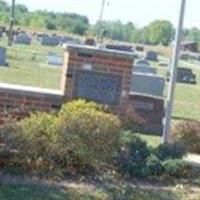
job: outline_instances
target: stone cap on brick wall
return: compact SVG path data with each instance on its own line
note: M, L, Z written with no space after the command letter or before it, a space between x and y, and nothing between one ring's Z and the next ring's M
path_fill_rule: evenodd
M64 44L64 49L68 51L68 50L73 49L71 50L82 51L93 52L100 53L111 54L109 55L113 56L128 58L133 59L134 54L130 52L115 50L103 48L99 48L94 46L83 45L71 44L66 44L65 46Z
M28 95L38 97L56 97L61 98L65 95L64 94L61 90L57 90L42 88L28 86L16 85L14 84L0 83L0 93L10 93L20 95Z
M144 97L151 98L159 100L163 100L164 102L165 98L164 97L158 96L147 94L139 93L130 91L129 94L129 96L140 96Z

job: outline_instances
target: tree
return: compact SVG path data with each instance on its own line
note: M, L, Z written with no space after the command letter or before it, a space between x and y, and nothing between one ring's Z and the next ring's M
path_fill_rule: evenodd
M200 29L199 29L195 27L194 27L190 29L188 29L186 30L184 36L185 34L185 39L194 41L200 43Z
M148 39L151 44L155 45L160 44L160 43L164 45L168 45L174 38L174 33L175 33L173 25L172 26L171 22L164 20L157 20L153 22L147 27L147 29Z

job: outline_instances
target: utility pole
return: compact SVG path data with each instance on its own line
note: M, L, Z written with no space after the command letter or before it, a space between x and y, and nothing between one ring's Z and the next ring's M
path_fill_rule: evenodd
M8 36L8 46L12 46L13 38L13 29L15 22L15 0L12 0L11 16L10 23L10 24Z
M183 25L185 12L186 0L181 0L181 6L179 19L178 26L176 33L176 36L174 48L173 52L171 74L170 73L171 78L170 78L168 94L167 99L167 105L166 110L164 127L163 134L163 142L165 143L170 142L171 124L171 122L173 107L174 98L175 88L177 77L177 70L179 61L180 49L181 39L182 41Z
M99 43L101 39L101 34L102 22L104 10L105 6L106 0L102 0L101 11L100 10L99 23L99 29L97 35L97 42Z

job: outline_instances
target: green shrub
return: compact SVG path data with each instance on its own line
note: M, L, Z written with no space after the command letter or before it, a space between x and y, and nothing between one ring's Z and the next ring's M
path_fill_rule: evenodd
M126 111L125 109L123 113L121 113L120 119L122 123L123 129L126 130L132 130L137 132L138 131L142 130L143 125L146 123L144 119L139 116L135 111L132 106L127 106Z
M117 116L113 115L113 114L102 111L103 108L99 105L95 103L91 102L87 103L86 101L82 100L78 100L69 103L63 106L58 116L59 120L58 129L60 134L60 138L59 142L61 147L69 152L73 152L83 163L90 164L94 164L98 161L106 161L110 160L115 152L119 146L119 141L121 125L120 121Z
M161 160L174 159L178 159L183 157L186 152L185 153L185 149L183 145L177 142L174 143L162 144L156 149L156 156Z
M189 122L184 122L180 123L176 126L175 127L173 131L173 136L174 140L175 140L183 144L188 152L195 153L200 153L200 122L196 121L187 121Z
M164 171L164 169L161 162L155 155L152 155L148 157L146 163L146 168L149 169L149 175L157 175L155 176L161 175Z
M176 177L180 177L184 175L185 171L187 171L188 167L188 164L181 159L170 159L172 160L167 160L163 162L163 166L165 174L169 175L170 176Z
M4 140L6 144L6 148L10 150L16 150L17 152L13 158L12 163L16 163L16 165L20 165L24 167L35 168L43 168L50 167L50 165L46 166L46 164L51 162L55 149L55 144L57 139L57 135L54 128L54 123L55 119L54 116L44 113L38 113L30 115L30 117L25 119L20 122L16 122L15 124L12 124L6 128L7 133L4 133Z
M18 153L12 158L11 163L24 168L24 169L35 170L39 172L47 171L55 169L61 169L71 173L77 172L82 172L88 169L88 167L95 167L104 162L112 161L113 156L119 147L119 135L121 126L120 121L117 117L110 113L106 113L101 106L92 102L88 103L82 100L79 100L68 103L62 107L57 116L51 114L39 113L33 114L28 118L10 125L2 129L2 137L6 144L6 148L9 150L14 150Z
M146 160L150 155L150 151L145 141L141 140L141 138L135 135L132 138L131 136L131 141L126 149L123 151L121 153L119 161L120 170L124 173L128 173L129 175L137 177L141 177L145 176L148 172L147 173L147 169L144 168L146 164Z

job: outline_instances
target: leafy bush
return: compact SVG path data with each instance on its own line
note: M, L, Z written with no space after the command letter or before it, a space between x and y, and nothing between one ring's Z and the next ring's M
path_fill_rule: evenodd
M173 133L174 140L178 141L183 144L188 152L195 153L200 153L200 122L196 121L189 121L187 122L183 122L179 124L174 128Z
M146 170L144 168L146 161L149 155L150 157L150 152L145 141L141 140L141 138L135 135L131 138L132 140L128 146L125 150L121 152L120 161L119 159L120 168L122 171L122 172L130 174L131 176L142 177L146 174Z
M106 161L110 160L112 158L113 154L118 148L120 132L121 125L118 117L110 113L103 112L101 106L95 103L91 102L87 103L83 100L77 100L69 103L63 106L59 114L59 128L60 138L59 142L61 146L69 151L74 153L83 163L94 164L97 160Z
M120 155L119 163L120 169L122 172L131 176L136 177L143 178L151 176L160 176L164 174L177 176L178 177L181 173L184 174L182 170L185 170L187 166L181 159L185 152L183 147L179 143L167 144L163 144L156 148L157 149L153 149L147 146L146 142L142 140L139 136L135 135L131 135L131 142L128 143L129 139L123 138L127 146L123 150Z
M146 163L146 168L149 169L149 175L154 175L158 176L156 175L161 175L164 171L161 161L154 155L152 155L148 157Z
M121 118L120 118L122 122L123 129L125 130L129 130L138 131L142 130L142 126L146 123L145 120L138 115L133 108L133 107L128 105L126 109L122 114L121 112Z
M181 159L169 159L171 160L167 160L163 162L163 166L164 168L165 174L172 176L179 177L183 176L185 172L188 168L188 164Z
M15 156L12 161L13 162L22 166L32 168L47 168L46 164L52 162L52 157L54 153L55 148L54 144L57 139L57 134L55 134L54 123L55 119L54 116L44 113L31 114L30 118L24 119L23 121L12 124L6 128L7 133L4 134L4 140L6 144L6 148L10 150L15 150L18 152Z
M28 118L14 124L10 124L10 126L4 129L3 134L7 149L14 150L18 153L12 158L11 162L18 166L28 169L35 170L39 172L47 171L55 169L61 169L71 173L77 172L82 172L88 169L88 167L95 167L104 162L110 161L113 155L119 146L118 142L121 125L119 119L115 116L113 114L104 112L101 106L92 102L88 103L82 100L78 100L64 105L58 114L58 116L42 113L33 114Z
M175 159L182 158L186 152L185 153L185 149L183 145L177 142L173 143L165 144L161 144L156 150L156 155L160 160Z

